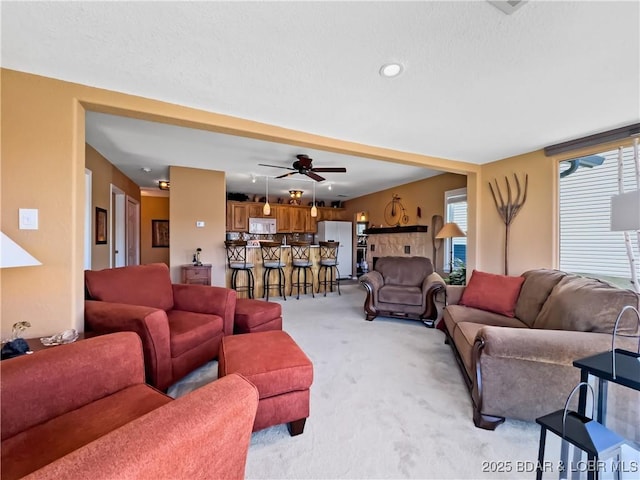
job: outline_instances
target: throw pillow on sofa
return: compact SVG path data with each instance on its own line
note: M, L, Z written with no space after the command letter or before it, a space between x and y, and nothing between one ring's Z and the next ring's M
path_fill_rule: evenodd
M459 304L504 315L510 317L515 317L515 308L522 285L525 279L524 277L516 277L494 274L473 270L471 278L463 293Z

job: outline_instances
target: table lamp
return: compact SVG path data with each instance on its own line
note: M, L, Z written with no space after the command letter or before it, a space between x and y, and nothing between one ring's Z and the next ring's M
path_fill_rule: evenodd
M21 247L2 232L0 232L0 268L7 268L42 265L41 263ZM15 323L13 327L11 339L2 346L1 355L2 359L14 357L26 353L29 349L27 342L22 338L20 338L21 333L27 328L31 326L29 322L24 321Z

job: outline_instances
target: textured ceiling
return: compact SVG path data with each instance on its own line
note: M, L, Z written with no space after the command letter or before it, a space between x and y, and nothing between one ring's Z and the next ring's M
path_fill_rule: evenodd
M119 91L354 142L479 164L535 150L547 145L637 122L640 117L640 4L636 2L544 2L532 0L509 17L485 1L430 2L2 2L2 67ZM381 64L396 60L405 66L402 76L386 80L377 74ZM283 150L264 150L266 164L280 158L286 167L294 158L282 159ZM316 155L317 166L326 162Z

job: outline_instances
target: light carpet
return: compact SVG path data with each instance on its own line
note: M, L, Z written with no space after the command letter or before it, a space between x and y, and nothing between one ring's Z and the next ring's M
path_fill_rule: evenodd
M426 478L535 478L531 469L537 458L539 428L535 423L509 420L492 432L476 428L473 423L470 399L450 347L444 344L444 334L417 321L377 318L372 323L364 320L363 305L365 290L357 284L343 285L341 297L334 292L324 297L277 300L283 307L284 327L314 363L314 380L311 390L311 412L302 435L290 437L285 424L253 433L246 469L246 478ZM211 362L173 386L169 393L175 398L217 378L217 362Z

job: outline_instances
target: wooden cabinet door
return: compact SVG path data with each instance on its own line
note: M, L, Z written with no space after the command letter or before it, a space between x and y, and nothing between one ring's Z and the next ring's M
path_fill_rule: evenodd
M305 217L305 232L308 233L317 233L317 225L318 217L311 217L310 207L306 212Z
M318 209L318 218L317 216L318 221L330 221L334 220L334 209L330 207L322 207Z
M276 229L277 233L288 233L292 231L291 212L291 207L283 205L278 205L271 208L275 210L276 224Z
M248 207L246 203L237 203L232 205L233 217L233 231L246 232L248 231Z
M226 232L233 231L233 213L232 204L231 202L227 202L226 207Z
M344 214L345 210L341 208L325 207L319 209L318 221L324 220L329 221L337 221L344 220Z
M264 204L260 203L252 203L248 205L248 218L260 218L264 217L263 212L263 210Z
M292 223L291 228L292 228L292 232L303 233L306 231L306 215L310 215L310 208L304 207L289 207L291 212L291 219Z

